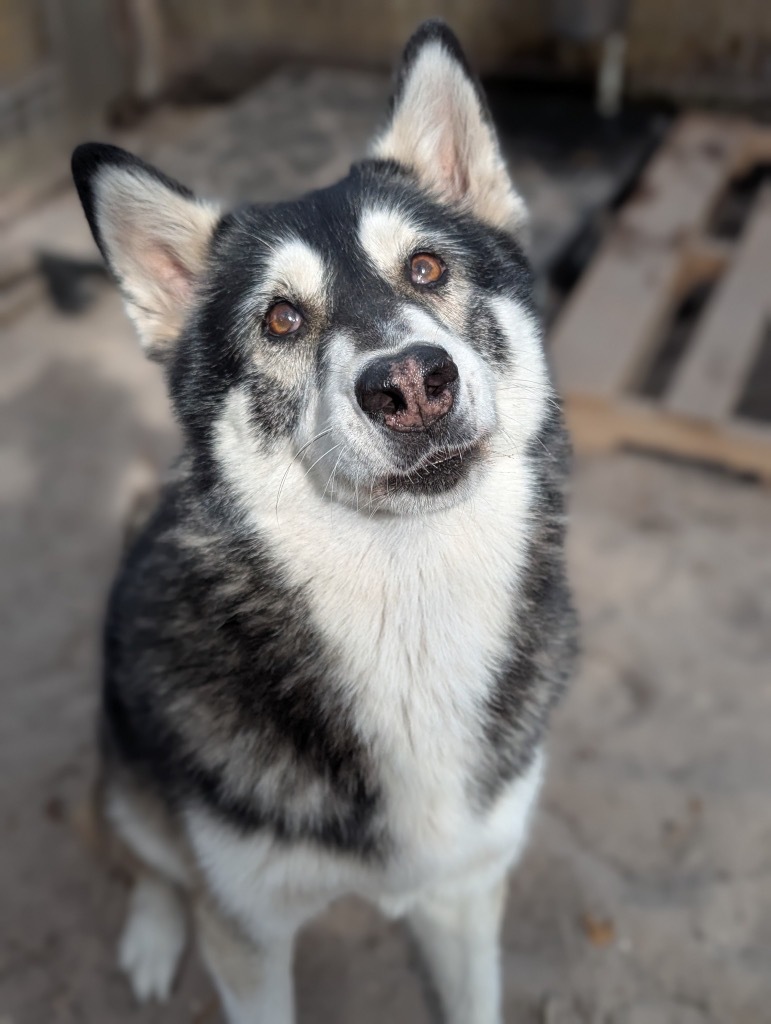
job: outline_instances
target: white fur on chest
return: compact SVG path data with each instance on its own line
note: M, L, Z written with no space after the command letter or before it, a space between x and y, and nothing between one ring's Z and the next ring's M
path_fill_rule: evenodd
M467 788L474 764L481 756L483 706L492 685L495 670L505 657L512 631L520 540L511 530L502 532L492 515L472 517L465 508L421 523L392 520L376 524L345 523L344 527L285 521L275 541L292 576L305 584L315 624L334 654L340 670L339 682L351 699L357 732L373 755L384 786L389 831L419 872L427 860L433 862L470 825Z
M288 849L265 836L242 839L201 811L190 814L190 835L209 882L235 913L250 891L251 907L243 906L243 919L255 920L280 898L282 919L295 906L301 918L345 892L356 892L395 910L405 907L428 888L462 883L463 877L511 865L521 848L542 777L542 757L508 787L489 811L479 812L470 796L474 765L484 758L483 710L516 633L518 594L532 532L532 468L524 454L543 417L549 393L540 348L532 331L521 332L516 374L522 374L522 392L501 391L494 455L470 502L423 517L366 515L320 497L300 462L257 449L243 425L249 422L248 396L233 392L218 426L218 458L236 495L291 585L300 587L309 604L312 621L338 665L336 684L348 694L356 729L373 756L385 803L386 827L397 851L385 866L374 868L356 857L326 852L300 844ZM507 306L500 320L513 319Z
M423 871L419 877L402 863L392 862L385 866L368 863L355 856L325 850L311 844L298 843L288 846L263 833L246 837L202 808L189 808L186 817L188 835L200 870L217 901L258 942L283 930L290 934L338 897L353 893L379 905L386 914L396 916L409 912L420 901L445 891L477 886L481 879L499 880L517 860L524 845L543 777L544 759L540 750L525 774L510 784L490 811L475 822L473 829L450 847L432 871Z
M248 500L255 525L291 584L301 588L308 601L313 622L339 668L336 684L346 692L360 739L372 753L385 800L388 829L403 857L402 870L419 878L438 869L479 827L469 797L473 769L484 758L483 712L498 670L507 656L515 624L518 584L528 547L531 485L527 461L503 458L492 461L471 502L426 517L372 517L320 499L295 462L286 481L279 515L273 499L285 467L265 458L259 467L231 461L233 481Z

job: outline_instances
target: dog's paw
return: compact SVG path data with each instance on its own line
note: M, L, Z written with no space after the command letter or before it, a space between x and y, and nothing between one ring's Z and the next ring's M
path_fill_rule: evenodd
M119 966L127 976L135 996L141 1004L150 1000L165 1000L169 997L186 942L186 922L184 909L178 895L166 885L152 881L141 881L132 892L130 911L119 943L118 954Z

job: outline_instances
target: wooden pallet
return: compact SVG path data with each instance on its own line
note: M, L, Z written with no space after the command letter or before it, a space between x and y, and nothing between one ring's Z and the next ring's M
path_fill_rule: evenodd
M738 242L726 243L709 236L708 221L730 183L760 164L771 163L771 129L735 119L689 114L680 118L644 173L638 188L620 212L601 248L567 302L555 326L549 346L577 451L598 451L628 445L714 462L771 480L771 425L739 417L735 411L771 317L771 190L760 191ZM663 397L646 400L635 393L661 346L666 330L683 299L697 286L714 282L714 288Z

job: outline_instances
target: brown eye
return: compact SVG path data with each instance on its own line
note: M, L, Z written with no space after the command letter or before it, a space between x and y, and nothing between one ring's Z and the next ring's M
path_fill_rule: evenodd
M291 334L297 331L303 323L303 317L297 309L286 301L279 301L269 308L265 321L268 331L275 336L283 336Z
M420 286L434 284L441 280L445 273L446 267L439 257L429 253L418 253L412 257L410 266L412 283Z

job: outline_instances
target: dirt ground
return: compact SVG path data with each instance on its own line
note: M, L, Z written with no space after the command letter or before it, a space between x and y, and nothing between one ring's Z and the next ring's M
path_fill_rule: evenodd
M584 657L580 674L555 718L548 781L532 841L512 884L504 937L506 1019L509 1024L771 1024L771 554L771 500L767 490L714 473L630 454L576 462L569 560L583 622ZM168 462L177 445L158 369L142 359L115 293L105 283L87 314L67 318L41 303L3 329L0 357L0 604L4 623L0 737L0 1024L214 1024L219 1020L211 989L194 952L187 960L177 993L168 1008L137 1008L115 967L114 946L126 897L121 881L105 874L83 848L77 812L91 777L100 616L132 498ZM308 928L299 945L296 968L302 1024L428 1024L430 1019L417 965L402 928L357 902L344 902ZM55 241L86 245L72 197L49 209L47 232Z

